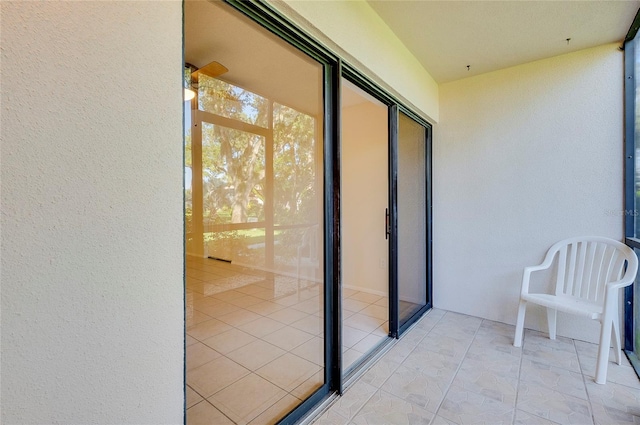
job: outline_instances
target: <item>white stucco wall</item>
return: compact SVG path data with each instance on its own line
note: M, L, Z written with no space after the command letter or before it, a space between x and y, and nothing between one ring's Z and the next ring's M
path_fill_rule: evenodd
M346 60L379 84L400 97L425 118L436 123L439 118L438 86L436 82L365 0L335 1L303 0L270 0L273 6L307 32L315 37Z
M1 85L2 118L1 175L2 188L1 255L1 324L1 424L95 423L128 424L182 423L183 415L183 350L182 103L181 99L182 19L181 2L5 2L0 2L2 63Z
M434 302L436 307L514 324L523 267L540 263L551 243L566 237L589 234L607 236L620 240L623 236L623 218L619 213L623 208L623 55L615 43L449 83L440 86L440 124L435 127L433 152L434 240ZM558 333L595 342L598 328L597 323L559 315ZM547 329L543 310L529 307L525 326L539 329Z

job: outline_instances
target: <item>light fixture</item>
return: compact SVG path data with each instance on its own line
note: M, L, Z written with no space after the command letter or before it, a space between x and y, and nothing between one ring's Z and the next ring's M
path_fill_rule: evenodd
M192 72L196 69L193 65L185 64L184 71L183 82L184 88L184 92L183 97L185 102L190 101L196 96L196 92L192 88Z
M215 61L213 61L200 68L188 63L185 63L184 68L184 101L190 101L196 96L198 88L198 79L201 74L211 78L217 78L218 76L228 72L228 69L223 65Z
M184 88L184 101L190 101L194 98L196 94L195 91L189 88Z

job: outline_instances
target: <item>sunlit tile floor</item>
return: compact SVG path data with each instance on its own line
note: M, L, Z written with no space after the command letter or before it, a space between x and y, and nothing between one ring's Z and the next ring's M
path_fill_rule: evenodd
M189 257L186 261L187 373L187 421L189 425L262 424L274 423L306 398L322 384L324 356L322 291L319 283L241 267L214 260ZM345 307L343 313L344 363L347 368L388 336L388 298L345 288L343 294Z
M372 367L315 421L314 425L432 424L436 425L457 424L580 424L640 424L640 382L625 357L620 367L610 360L606 385L594 384L597 345L564 338L549 341L547 334L526 330L523 348L512 347L514 327L474 317L432 309Z

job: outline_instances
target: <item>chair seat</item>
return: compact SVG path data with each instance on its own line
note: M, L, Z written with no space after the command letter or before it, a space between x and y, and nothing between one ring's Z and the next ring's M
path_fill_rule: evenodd
M595 320L599 320L603 310L603 307L601 303L596 303L575 297L562 295L538 294L534 293L532 294L523 294L521 299L537 304L560 311L578 315Z

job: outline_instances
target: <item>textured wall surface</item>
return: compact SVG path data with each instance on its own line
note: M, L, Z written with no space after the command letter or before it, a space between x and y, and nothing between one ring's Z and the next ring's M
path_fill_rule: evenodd
M1 310L2 335L1 348L2 424L94 423L137 424L182 423L183 413L183 338L182 95L182 15L181 2L5 2L0 2L2 63L1 86L2 117L1 176L2 190L1 253L2 287Z
M440 86L440 124L436 127L434 147L434 300L437 307L514 324L523 268L540 263L551 243L566 237L589 234L606 236L621 240L623 233L623 56L615 43L450 83ZM598 328L597 323L563 316L558 321L558 333L595 342ZM544 310L529 307L526 327L546 329Z
M434 122L439 120L438 85L428 73L372 8L364 0L346 1L329 1L273 0L270 2L301 27L331 48L338 51L346 60L362 66L373 73L370 77L383 86L405 99L427 118Z

